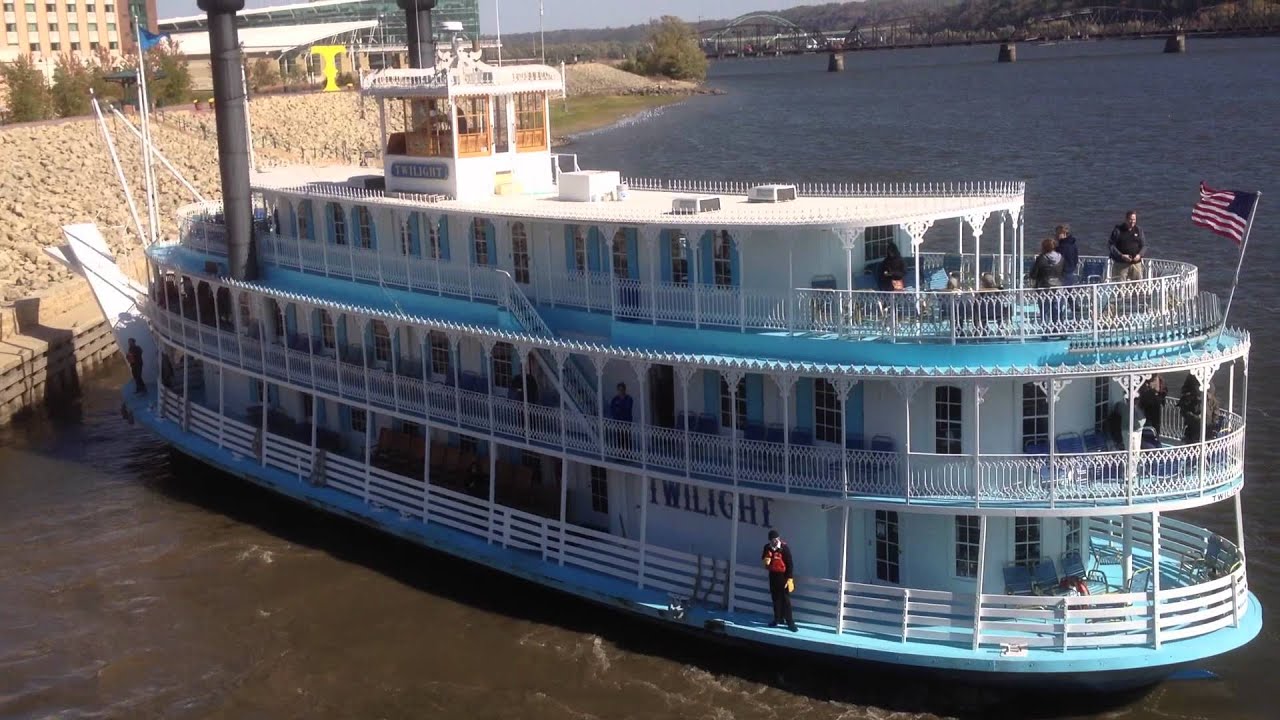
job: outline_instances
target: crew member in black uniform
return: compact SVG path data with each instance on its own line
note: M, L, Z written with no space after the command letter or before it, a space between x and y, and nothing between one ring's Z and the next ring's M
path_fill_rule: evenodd
M799 630L793 619L791 602L789 595L794 589L794 565L790 549L775 529L768 532L768 542L763 549L762 560L769 573L769 585L773 608L773 620L769 623L769 627L775 627L784 622L793 633Z

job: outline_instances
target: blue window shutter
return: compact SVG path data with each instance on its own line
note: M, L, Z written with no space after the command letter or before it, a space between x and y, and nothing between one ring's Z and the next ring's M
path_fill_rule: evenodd
M354 247L360 247L363 240L359 223L358 206L353 206L348 216L347 228L348 242Z
M799 378L795 386L796 411L793 420L793 427L813 430L814 410L814 384L812 378Z
M342 430L348 432L352 430L351 415L350 408L344 404L339 404L340 425Z
M670 231L666 230L662 230L659 234L658 239L660 255L660 279L665 282L671 282L672 278L672 259L670 237Z
M335 329L337 342L341 349L346 347L348 338L347 339L346 315L340 315L335 318Z
M497 266L497 251L498 253L496 227L491 221L485 220L484 233L488 250L488 266Z
M261 399L260 395L259 380L251 378L249 381L249 386L250 390L249 395L251 403L258 403Z
M601 272L601 251L602 239L598 228L592 226L589 230L586 238L588 269L593 272Z
M864 432L863 406L864 398L864 382L855 383L850 392L846 403L845 414L846 431L848 436L862 436Z
M449 260L450 255L449 250L449 225L448 216L441 216L438 225L438 238L440 253L441 260Z
M372 359L373 353L373 322L366 322L363 327L363 343L367 349L368 356Z
M564 225L565 264L567 271L572 272L576 270L574 246L574 229L572 225Z
M713 265L712 238L712 231L708 230L703 232L699 240L698 247L699 254L698 261L700 282L705 285L712 285L714 280Z
M292 234L296 237L298 236L297 227L297 211L293 203L289 202L288 204L288 216L287 214L288 230L292 230ZM285 229L278 228L278 232L284 233Z
M311 330L312 337L322 337L321 309L312 309L310 312L311 320L310 324Z
M764 418L763 376L759 374L746 374L745 381L747 416L747 422L755 424L763 424Z
M301 217L305 217L307 221L306 226L305 240L315 240L315 226L312 215L312 202L308 200L298 203L295 219L295 230L298 229L297 223ZM295 233L301 237L302 233Z
M513 381L519 383L518 377L522 374L520 353L513 347L510 352L512 371Z
M624 230L627 246L628 272L628 277L632 279L638 279L640 275L638 252L638 232L636 228L628 228Z
M267 387L268 405L274 407L278 406L279 402L279 389L277 385L272 384L268 384Z
M326 236L329 244L336 244L336 228L334 222L334 203L324 205L324 214L326 226Z
M370 248L375 250L378 248L377 229L375 218L372 212L365 209L369 216L369 228L370 236L368 239Z
M315 419L316 424L320 427L325 427L327 424L327 401L319 397L315 397L313 404Z
M287 336L291 336L297 334L297 310L295 305L291 304L285 308L284 318L285 317L285 327Z
M398 329L390 327L388 327L391 342L391 346L393 357L399 357L400 339L400 333Z
M408 220L409 248L409 254L419 258L422 254L421 249L420 226L420 217L418 213L411 213Z
M704 371L704 412L713 414L719 419L720 405L720 374L714 371Z
M466 244L468 248L468 258L469 264L474 265L476 264L476 253L474 231L474 219L472 219L471 223L468 224L466 230Z

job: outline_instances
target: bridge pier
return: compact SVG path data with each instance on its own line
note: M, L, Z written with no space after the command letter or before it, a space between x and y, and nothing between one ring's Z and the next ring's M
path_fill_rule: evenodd
M828 72L842 72L845 66L844 61L844 54L836 51L831 51L828 64Z
M998 63L1011 63L1016 62L1016 45L1012 42L1005 42L1000 45L998 56Z
M1186 35L1182 33L1177 33L1167 38L1163 52L1169 54L1182 53L1186 53Z

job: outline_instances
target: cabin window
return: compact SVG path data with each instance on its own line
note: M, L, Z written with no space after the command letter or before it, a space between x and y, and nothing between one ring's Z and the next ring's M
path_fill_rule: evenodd
M474 261L477 266L487 266L489 263L489 246L486 222L483 218L474 218L472 226L473 232L474 256Z
M514 278L516 282L526 284L530 283L530 259L527 234L523 223L517 222L512 224L511 233Z
M320 314L320 325L323 347L327 349L332 349L336 348L336 335L334 322L332 316L324 309L318 311Z
M591 466L590 473L590 487L591 507L594 512L607 515L609 511L608 498L607 470L603 467Z
M392 349L390 336L386 326L382 321L374 320L372 326L372 330L374 357L375 362L390 362Z
M525 93L514 96L516 128L516 145L518 151L545 150L547 145L546 124L546 106L545 95L541 93Z
M473 96L455 98L457 118L458 152L459 157L485 155L490 154L491 139L489 130L488 113L488 97Z
M955 517L955 573L957 577L968 578L976 578L978 573L980 546L980 520L978 516L961 515Z
M438 331L429 331L429 337L431 364L431 373L438 375L446 376L450 374L450 345L447 335Z
M413 255L417 255L418 218L416 214L412 214L400 224L400 244L402 255L406 256Z
M428 231L428 238L429 250L431 259L437 260L441 258L440 237L438 222L430 221L427 223Z
M240 295L238 303L240 316L240 329L247 334L252 324L252 316L250 296L247 294Z
M889 246L893 244L895 239L895 226L874 226L865 228L864 233L865 261L869 262L882 259L887 256Z
M1073 551L1082 552L1083 548L1082 543L1082 523L1081 518L1063 518L1064 543L1063 546L1065 552Z
M494 387L507 388L511 387L513 372L512 345L506 343L498 343L493 346L492 357L492 380Z
M403 136L404 153L410 156L425 157L452 157L453 153L451 113L448 108L446 99L405 100L404 110L406 125L409 129ZM399 142L394 134L388 138L388 154L397 154Z
M735 394L731 394L729 386L724 377L720 376L720 426L727 429L736 427L739 431L744 430L746 423L746 389L745 378L738 381Z
M839 399L834 386L827 380L819 378L813 381L814 397L814 429L816 439L823 442L839 443L842 423Z
M311 218L311 202L309 200L299 202L296 215L296 231L298 239L314 240L315 238Z
M1041 557L1041 518L1035 517L1014 517L1014 563L1032 570Z
M1106 377L1095 377L1093 385L1094 394L1093 409L1094 429L1099 432L1104 432L1106 428L1106 423L1110 410L1110 379Z
M510 148L508 103L508 97L495 98L494 113L494 140L495 152L502 153L509 152Z
M341 206L336 203L331 203L327 206L330 217L331 229L335 245L347 245L347 235L345 215Z
M362 206L358 206L355 211L358 233L358 238L359 246L366 249L372 248L374 244L374 226L371 214L367 208Z
M615 234L613 238L611 251L613 272L616 277L625 279L629 277L629 265L628 242L627 236L625 230L619 229Z
M733 285L732 264L732 241L726 230L716 230L713 235L713 276L715 287L729 287Z
M894 584L900 583L900 530L899 517L896 511L876 510L875 515L875 550L876 580Z
M273 334L278 339L283 338L285 331L285 321L283 309L279 304L272 300L269 301L274 311L274 321Z
M314 396L307 394L302 394L303 415L308 422L314 417Z
M672 233L670 238L671 278L673 284L680 285L687 285L688 277L687 237L681 232Z
M352 432L359 432L363 433L367 431L367 418L365 410L352 408L350 411L350 428Z
M935 388L935 454L962 454L962 392L960 388L951 386L943 386Z
M1049 414L1048 399L1045 391L1037 382L1025 382L1022 387L1022 440L1024 449L1031 444L1047 444L1049 439Z
M573 228L573 243L574 265L575 270L580 273L585 272L587 267L586 232L582 225L575 225Z

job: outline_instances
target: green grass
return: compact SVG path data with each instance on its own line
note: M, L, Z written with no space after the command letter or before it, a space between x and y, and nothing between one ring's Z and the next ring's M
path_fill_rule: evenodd
M652 108L676 102L686 97L678 95L628 95L624 96L588 96L551 100L551 129L554 137L562 137L610 125L627 116Z

